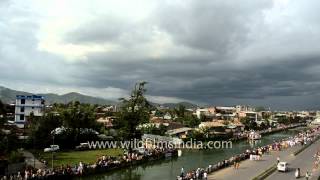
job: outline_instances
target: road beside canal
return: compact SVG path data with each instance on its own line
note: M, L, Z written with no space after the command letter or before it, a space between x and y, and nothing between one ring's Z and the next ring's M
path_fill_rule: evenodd
M289 172L285 173L275 172L268 177L267 180L287 180L294 179L294 173L296 168L300 168L301 175L301 179L303 179L307 171L312 174L311 178L308 179L313 180L319 179L318 178L320 174L319 168L317 169L313 169L313 164L315 159L314 156L319 149L320 145L320 140L318 140L309 147L299 154L288 161L289 165Z
M273 141L282 139L287 137L292 136L298 133L298 131L292 129L268 135L263 136L263 138L255 144L250 144L246 141L242 141L233 143L233 147L230 149L223 149L201 150L184 150L182 156L178 158L162 160L157 162L152 162L141 165L106 173L104 174L90 176L81 178L87 180L95 179L118 180L149 180L153 179L162 180L174 180L180 174L181 166L187 171L201 167L206 167L210 164L214 164L225 159L227 159L234 155L241 153L248 149L258 146L262 146L264 145L271 144Z

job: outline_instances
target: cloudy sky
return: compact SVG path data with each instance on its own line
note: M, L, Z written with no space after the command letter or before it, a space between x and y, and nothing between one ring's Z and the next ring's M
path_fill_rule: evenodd
M320 107L320 21L319 0L205 0L89 0L0 0L0 85L15 89L41 93L51 92L61 94L74 91L90 95L113 99L126 96L136 81L144 80L150 83L147 86L150 99L157 102L167 102L190 101L202 104L222 105L247 104L269 106L275 108L284 108L303 109Z

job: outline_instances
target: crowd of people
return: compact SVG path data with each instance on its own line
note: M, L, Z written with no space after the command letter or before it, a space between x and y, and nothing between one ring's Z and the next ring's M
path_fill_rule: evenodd
M262 134L267 134L280 131L291 128L299 127L300 126L304 124L302 123L295 123L297 124L286 125L282 125L278 127L274 128L269 127L268 129L258 130L254 132L257 132L259 134L264 135ZM247 131L243 131L239 132L233 134L234 137L229 140L240 140L247 139L250 132L253 132L251 131L245 130Z
M181 174L177 178L177 180L206 180L208 174L221 169L232 166L235 170L239 168L241 161L249 159L250 160L260 160L263 154L271 153L269 152L274 151L280 151L284 149L298 145L304 145L313 140L320 135L320 128L314 128L298 134L292 137L286 138L279 141L276 141L268 145L246 150L246 151L240 154L236 155L212 165L205 168L197 168L196 170L192 170L186 173L182 167ZM320 162L320 151L317 155L318 163ZM280 157L278 157L276 161L280 161Z
M173 149L154 148L156 149L144 149L143 152L139 151L127 152L118 157L107 156L105 155L98 158L95 163L91 164L80 162L75 165L64 165L52 169L48 168L42 169L35 169L31 167L27 167L24 172L20 172L7 176L0 177L1 180L21 179L69 179L75 176L81 176L87 174L92 174L102 172L106 172L113 169L124 167L146 161L159 159L163 157L168 153L177 155L177 151ZM292 137L284 139L280 141L274 142L272 144L246 150L245 152L233 156L228 159L226 159L215 164L212 164L205 168L199 168L186 172L182 167L181 174L176 178L180 180L192 180L207 179L209 173L228 167L232 166L235 170L239 169L240 162L244 160L260 160L263 154L269 153L272 151L280 151L284 149L298 145L303 145L315 139L315 137L319 135L319 128L314 128L296 135ZM315 160L314 165L316 169L320 161L320 151L315 154Z
M319 150L315 153L314 157L315 161L314 159L314 164L313 169L315 169L313 170L318 169L320 161L320 149L317 149Z
M25 180L52 179L69 179L75 176L81 176L87 174L92 174L102 172L106 172L113 169L120 168L132 165L137 164L143 161L147 161L159 159L164 157L168 154L175 156L177 156L177 151L173 149L153 148L155 149L143 149L143 151L134 150L131 152L125 152L122 156L116 157L104 155L98 158L97 158L96 162L92 164L88 164L83 162L79 162L79 163L73 166L67 165L58 167L53 169L48 168L44 169L35 169L31 167L27 167L24 172L1 177L0 180L12 180L10 179L19 180Z

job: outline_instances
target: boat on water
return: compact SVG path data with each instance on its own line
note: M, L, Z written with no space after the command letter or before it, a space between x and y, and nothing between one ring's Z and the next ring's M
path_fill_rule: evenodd
M252 131L248 134L248 140L257 140L261 139L261 136L258 132Z

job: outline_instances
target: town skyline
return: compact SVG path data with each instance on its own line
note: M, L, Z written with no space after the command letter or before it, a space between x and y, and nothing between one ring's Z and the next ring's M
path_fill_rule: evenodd
M5 87L0 85L0 97L5 100L4 103L14 103L15 99L15 95L24 95L26 94L33 95L31 94L44 96L45 100L50 104L57 103L66 103L74 101L75 96L81 103L97 104L104 105L116 105L119 103L119 99L115 100L106 99L102 97L94 96L90 96L90 94L84 94L77 92L69 92L65 94L57 94L48 92L46 93L38 93L22 91L18 91L11 89ZM316 111L320 109L318 108L293 109L285 108L281 109L281 108L278 109L271 106L264 105L244 104L239 103L237 104L213 104L215 103L207 104L198 104L194 102L189 101L167 102L162 100L160 102L155 99L149 97L151 96L146 96L149 102L154 103L158 105L164 106L164 108L173 108L182 105L186 108L196 109L200 108L225 107L235 107L239 105L248 107L261 109L262 107L266 111L290 111L294 112L303 111ZM5 94L9 94L13 95L12 97ZM128 93L125 97L129 97Z

